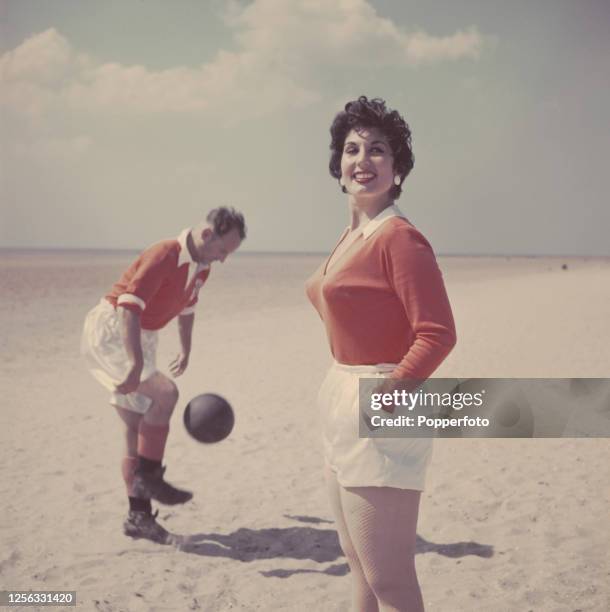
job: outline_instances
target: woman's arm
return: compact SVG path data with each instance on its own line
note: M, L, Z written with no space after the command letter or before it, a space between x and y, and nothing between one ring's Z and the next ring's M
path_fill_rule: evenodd
M456 333L454 321L441 273L431 246L421 233L410 225L404 224L394 230L389 238L384 254L386 269L390 283L402 303L414 335L414 340L406 354L391 374L391 378L406 378L424 380L431 376L452 349L456 342Z

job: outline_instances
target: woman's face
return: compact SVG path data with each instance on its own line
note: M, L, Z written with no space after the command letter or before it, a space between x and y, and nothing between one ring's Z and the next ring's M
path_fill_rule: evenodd
M393 156L392 151L386 137L377 128L357 128L350 131L346 136L341 159L341 183L346 189L349 194L360 197L381 196L387 193L392 187L394 183Z

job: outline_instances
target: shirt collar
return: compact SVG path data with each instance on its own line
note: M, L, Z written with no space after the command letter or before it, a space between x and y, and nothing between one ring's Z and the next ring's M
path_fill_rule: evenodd
M190 232L190 228L188 228L183 230L177 238L180 248L178 266L180 266L186 263L196 263L193 259L188 249L187 243L187 239Z
M384 222L393 217L401 217L406 219L405 215L402 212L394 203L393 205L389 206L383 210L375 217L368 222L363 228L362 233L365 240L369 238Z
M187 284L191 280L193 276L201 270L209 268L210 265L202 264L193 259L187 245L187 239L191 229L189 228L183 230L177 238L180 248L178 263L178 267L186 263L189 264L189 274Z

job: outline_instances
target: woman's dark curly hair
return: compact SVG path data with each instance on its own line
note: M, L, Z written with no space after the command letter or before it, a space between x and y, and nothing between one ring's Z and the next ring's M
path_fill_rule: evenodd
M411 132L408 125L396 110L387 110L385 101L379 98L369 99L365 96L361 96L356 100L348 102L345 106L345 110L337 114L330 128L331 138L331 156L329 165L330 174L337 179L341 179L341 161L345 140L350 130L357 128L376 128L385 135L392 151L394 160L394 171L401 176L401 184L392 186L389 193L391 199L397 199L402 191L401 185L412 169L414 165L414 159L411 147ZM341 189L346 192L345 187Z

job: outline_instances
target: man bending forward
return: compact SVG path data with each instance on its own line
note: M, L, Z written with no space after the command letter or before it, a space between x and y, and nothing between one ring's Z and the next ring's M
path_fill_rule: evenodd
M174 382L156 369L157 332L177 315L181 351L170 365L170 373L176 378L184 372L189 362L194 315L199 290L209 276L211 264L216 261L224 262L225 258L238 249L246 233L243 216L232 208L219 207L211 211L204 222L182 232L178 238L162 241L149 247L130 265L110 291L87 315L82 336L82 352L94 377L111 391L110 401L125 425L125 451L121 467L129 501L129 512L124 524L124 533L135 538L145 538L162 543L170 543L169 533L156 522L157 513L152 514L151 499L167 505L183 504L192 498L192 493L177 488L164 480L163 456L169 429L169 422L178 398L178 391Z

